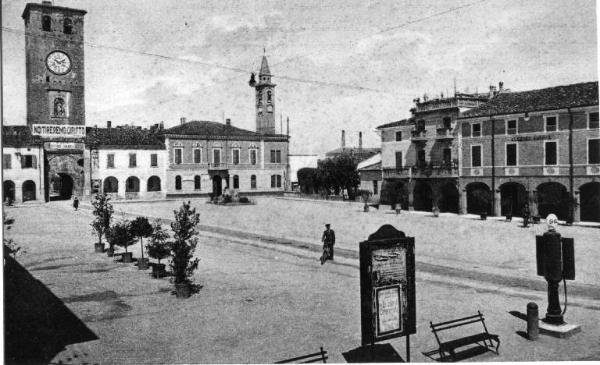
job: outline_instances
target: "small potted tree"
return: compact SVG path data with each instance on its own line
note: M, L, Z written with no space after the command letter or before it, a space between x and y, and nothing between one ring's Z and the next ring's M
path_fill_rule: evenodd
M96 194L92 202L94 219L91 224L94 232L98 237L98 242L95 243L95 252L104 252L104 244L102 241L102 237L109 228L113 213L113 208L109 201L110 201L110 197L104 194Z
M162 227L158 219L153 226L153 230L150 239L150 243L146 245L146 249L150 257L158 260L158 264L152 264L153 277L158 278L165 276L165 264L161 264L160 260L169 256L171 252L170 242L168 242L169 236L167 232Z
M122 254L122 262L127 263L132 262L132 253L127 251L127 247L132 245L135 243L136 237L132 233L130 227L130 223L126 221L114 223L110 230L108 237L112 240L111 244L119 246L125 248L125 253Z
M174 210L175 221L170 224L174 234L174 240L171 245L171 253L172 259L171 264L174 276L174 280L176 291L177 298L186 298L190 296L191 292L191 283L190 279L198 266L199 259L193 257L197 242L197 232L195 228L199 222L199 215L195 209L190 208L190 202L183 203L179 210Z
M148 269L148 259L144 258L144 254L143 237L149 237L153 232L153 228L146 217L140 216L131 222L130 226L131 232L135 237L139 238L141 251L141 256L138 260L138 269L143 270Z

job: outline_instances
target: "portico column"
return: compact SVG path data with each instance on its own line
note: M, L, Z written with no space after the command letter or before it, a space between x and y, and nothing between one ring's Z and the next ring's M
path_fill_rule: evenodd
M501 216L501 194L499 189L496 189L494 192L494 216Z
M127 177L124 177L118 180L118 190L117 197L120 199L125 199L126 189L126 183Z
M21 203L23 202L22 189L23 191L22 184L23 186L23 181L15 181L15 187L14 192L15 202Z
M147 183L148 179L139 178L139 197L143 198L147 196Z
M459 190L459 213L462 214L466 214L467 212L467 193L466 189L461 189L463 190Z
M575 222L579 222L580 220L580 193L579 191L575 191L573 195L574 200L573 215L573 221Z

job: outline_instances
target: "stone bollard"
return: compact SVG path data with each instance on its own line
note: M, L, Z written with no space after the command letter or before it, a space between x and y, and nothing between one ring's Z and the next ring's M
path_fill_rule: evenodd
M537 340L539 335L539 317L538 308L537 304L531 302L527 304L527 335L528 339L533 340Z

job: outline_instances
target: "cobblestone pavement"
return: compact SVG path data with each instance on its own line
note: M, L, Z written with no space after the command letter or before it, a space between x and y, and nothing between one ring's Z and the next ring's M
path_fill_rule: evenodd
M70 345L53 359L54 363L258 363L271 362L316 351L322 345L330 354L332 362L345 362L344 353L360 346L360 310L357 260L351 257L337 257L335 262L321 266L314 252L306 249L211 233L203 234L196 254L202 259L194 280L202 286L199 293L186 300L178 300L171 294L172 286L167 279L151 279L147 271L139 271L134 265L118 263L102 254L94 253L89 211L74 212L65 204L54 203L37 207L7 208L7 214L17 220L9 234L28 252L17 258L31 273L51 290L98 336L98 340ZM433 361L422 353L435 350L435 340L429 329L429 321L441 321L483 311L490 332L499 334L502 342L499 357L490 353L472 359L478 361L600 360L600 353L597 347L600 329L595 323L600 313L600 298L574 297L566 315L568 322L582 324L582 332L567 341L543 335L535 343L525 339L516 332L525 330L526 322L508 313L512 311L524 312L527 302L534 301L540 305L540 313L545 310L545 292L469 277L454 278L448 265L439 270L417 271L417 334L411 337L411 361ZM405 356L403 338L390 341L401 356ZM432 218L406 214L412 220L434 221ZM208 220L209 212L197 204L202 211L202 219ZM510 225L498 222L469 222L475 225L488 223ZM378 219L394 219L381 212ZM139 248L133 245L134 256L139 256ZM235 210L229 210L229 214L241 214ZM454 234L450 225L448 237Z

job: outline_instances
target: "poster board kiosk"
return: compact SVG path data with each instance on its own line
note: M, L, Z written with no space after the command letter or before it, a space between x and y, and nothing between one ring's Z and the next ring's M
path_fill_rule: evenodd
M370 344L373 348L375 342L381 341L397 337L406 336L407 363L410 359L410 334L416 334L415 266L414 249L414 237L406 237L404 233L397 230L391 225L383 225L374 233L370 235L367 241L360 242L359 247L360 272L361 308L361 321L362 347Z

